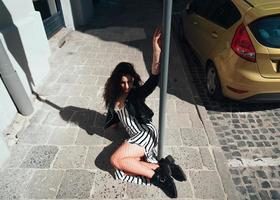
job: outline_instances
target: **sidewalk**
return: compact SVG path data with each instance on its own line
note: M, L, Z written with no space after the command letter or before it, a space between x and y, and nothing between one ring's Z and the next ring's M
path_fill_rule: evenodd
M83 27L83 32L73 31L67 35L65 44L60 48L54 48L50 61L51 65L51 70L43 85L38 91L38 98L34 100L35 110L34 114L26 119L18 118L25 121L17 133L18 138L17 144L13 145L11 158L0 172L0 199L128 199L167 199L166 195L154 186L141 186L118 181L113 178L113 170L109 163L109 158L111 154L123 140L125 136L123 129L103 131L105 109L102 100L103 87L112 69L121 61L132 62L144 81L147 80L151 62L151 40L154 29L161 23L161 15L162 9L160 1L126 1L120 5L114 5L116 9L108 7L108 13L98 13L91 26ZM177 162L182 166L187 175L187 181L182 183L176 182L179 199L206 199L223 200L227 199L236 200L234 192L232 188L230 175L227 171L223 155L216 140L214 131L205 109L199 101L199 96L192 84L191 78L186 68L187 64L181 52L173 35L171 41L168 89L165 154L172 154ZM154 124L158 126L159 90L158 86L154 93L146 99L147 103L155 113Z

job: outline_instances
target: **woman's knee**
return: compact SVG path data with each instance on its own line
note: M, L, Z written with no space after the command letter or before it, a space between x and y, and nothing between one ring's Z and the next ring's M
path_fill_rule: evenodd
M140 161L142 158L139 157L131 158L123 156L121 156L118 154L113 154L110 158L110 162L112 166L118 169L121 169L121 165L122 167L126 162L125 163L126 158L133 159L137 161Z
M119 162L121 159L121 157L120 156L116 154L112 154L110 158L110 162L113 167L118 168L119 168Z

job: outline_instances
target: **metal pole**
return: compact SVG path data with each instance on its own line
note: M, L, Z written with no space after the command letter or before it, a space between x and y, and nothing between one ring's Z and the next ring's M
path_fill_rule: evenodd
M161 87L160 94L160 98L159 119L159 136L158 155L158 159L162 158L163 156L164 139L165 133L165 127L166 121L165 123L166 105L166 95L167 91L168 73L169 58L170 36L171 24L172 4L172 0L164 0L163 13L163 25L162 23L163 31L163 51L161 59L161 79L160 83Z
M31 102L27 95L23 86L16 72L13 68L12 64L6 52L1 40L0 41L0 74L3 81L13 101L19 112L23 115L30 115L33 111L33 107Z

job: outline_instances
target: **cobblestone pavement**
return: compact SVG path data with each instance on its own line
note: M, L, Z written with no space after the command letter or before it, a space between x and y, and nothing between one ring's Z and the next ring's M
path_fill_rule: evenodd
M180 14L173 17L173 26L181 45L188 63L187 69L198 92L199 98L195 99L197 103L201 103L206 108L208 116L214 127L220 145L227 160L235 187L239 194L240 199L255 200L280 199L280 108L279 104L253 104L236 102L226 99L218 102L211 99L207 96L205 74L204 68L200 63L182 36L180 27Z

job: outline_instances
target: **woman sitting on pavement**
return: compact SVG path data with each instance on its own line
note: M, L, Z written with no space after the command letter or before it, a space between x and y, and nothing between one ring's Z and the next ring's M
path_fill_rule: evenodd
M186 181L186 176L181 168L173 162L175 161L170 155L163 159L157 161L157 149L158 135L155 126L151 123L153 114L152 110L145 104L145 98L153 92L157 85L159 80L160 67L161 41L161 31L158 27L155 32L153 38L153 53L151 70L151 74L148 80L142 85L142 81L131 63L123 62L118 64L105 84L105 88L103 96L105 104L108 109L107 118L105 124L105 128L111 127L115 125L120 121L128 133L130 138L126 141L115 151L111 157L111 163L116 169L115 175L117 179L124 181L147 185L151 183L161 188L166 195L173 198L177 198L177 191L173 179L174 178L179 181Z

